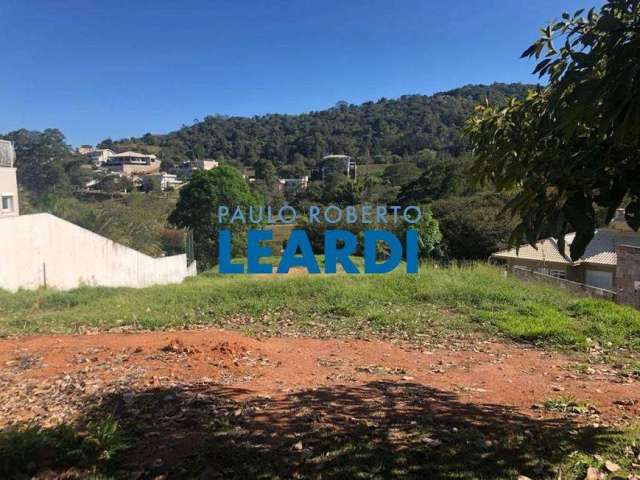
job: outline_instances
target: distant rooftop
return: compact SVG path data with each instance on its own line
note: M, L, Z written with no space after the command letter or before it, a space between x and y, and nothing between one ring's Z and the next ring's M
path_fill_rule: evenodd
M573 265L584 264L617 265L616 246L621 245L627 245L640 246L640 235L634 232L629 228L625 230L621 229L620 223L626 223L619 213L614 220L608 227L596 230L593 238L586 248L581 258L574 262L570 258L569 248L575 237L575 232L565 235L565 251L561 252L556 239L552 238L541 240L536 243L536 248L528 244L515 248L493 254L493 258L505 259L514 258Z
M145 154L131 151L127 151L121 153L112 155L112 157L127 157L146 158L151 157L155 158L157 156L150 154Z

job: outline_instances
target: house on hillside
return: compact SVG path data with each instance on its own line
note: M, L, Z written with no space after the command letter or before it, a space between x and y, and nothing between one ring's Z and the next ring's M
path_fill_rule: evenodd
M620 209L616 212L616 216L608 226L597 230L581 258L575 261L570 258L569 248L576 234L571 233L565 236L565 248L562 252L558 245L557 239L549 238L541 240L537 243L535 248L529 244L512 249L495 253L492 258L506 264L509 268L521 267L558 278L570 280L579 283L608 290L618 290L621 276L618 270L618 255L621 248L627 251L640 250L640 233L633 231L627 224L624 218L624 210ZM638 280L640 280L640 270L638 270Z
M193 168L196 170L202 170L206 171L210 170L219 166L219 162L215 160L211 159L196 159L193 163Z
M279 191L284 191L289 192L299 190L303 190L307 188L309 183L309 176L303 176L299 178L278 178L278 187Z
M12 143L0 140L0 243L2 247L2 258L0 262L0 289L15 291L22 288L35 289L44 286L63 290L77 288L84 285L118 287L143 287L156 284L178 283L196 274L196 261L189 261L186 254L158 258L154 258L122 245L50 214L19 215L18 188L16 179L15 154Z
M82 145L77 148L77 153L79 153L81 155L86 155L94 151L96 149L91 145Z
M140 177L140 185L143 190L154 190L159 189L160 191L164 191L168 189L177 188L183 185L183 181L179 180L176 174L172 174L165 172L158 172Z
M109 158L116 154L112 150L108 149L93 149L93 150L85 154L92 162L95 166L99 167L106 164Z
M137 152L128 151L121 153L112 155L106 160L106 165L109 170L123 174L127 176L156 173L160 171L160 162L155 155L139 153Z
M203 171L208 171L218 167L220 163L212 159L197 159L192 161L186 161L181 163L178 168L177 171L180 176L184 178L190 179L194 171L202 170Z

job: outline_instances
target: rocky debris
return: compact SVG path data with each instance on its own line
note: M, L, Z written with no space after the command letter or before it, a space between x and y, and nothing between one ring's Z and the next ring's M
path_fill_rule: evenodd
M620 466L617 464L609 460L606 460L604 466L607 471L611 473L614 473L620 470Z
M585 478L585 480L600 480L604 478L604 474L598 469L594 467L588 467L587 472Z
M187 345L180 339L175 338L170 341L168 345L164 346L161 350L168 353L184 354L191 355L189 354L201 353L201 351L195 347Z
M26 353L21 353L16 355L12 360L5 362L5 366L9 368L16 373L22 372L40 366L42 362L41 357L38 355Z
M408 372L404 369L399 367L387 367L380 365L371 365L367 366L358 366L354 369L358 372L362 372L374 375L390 375L399 376L404 375Z

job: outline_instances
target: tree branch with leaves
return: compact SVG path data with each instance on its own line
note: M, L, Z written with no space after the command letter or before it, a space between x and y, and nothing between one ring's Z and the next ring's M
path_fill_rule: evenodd
M478 181L492 184L499 191L516 192L506 209L521 219L509 240L513 244L525 241L534 244L543 232L553 232L563 248L564 234L575 229L576 235L571 247L571 257L578 260L592 238L596 227L595 206L605 207L609 222L621 205L625 206L627 223L637 231L640 226L640 0L610 0L598 11L565 13L560 20L541 30L542 36L522 54L538 61L534 71L549 82L547 86L531 91L524 100L512 99L506 107L498 109L488 105L479 106L466 123L465 132L471 141L476 157L472 171Z

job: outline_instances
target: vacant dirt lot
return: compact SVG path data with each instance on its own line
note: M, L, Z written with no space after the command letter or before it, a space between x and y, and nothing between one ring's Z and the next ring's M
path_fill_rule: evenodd
M122 467L142 478L212 478L266 474L290 477L324 474L324 478L354 473L353 458L378 458L376 468L402 468L410 475L442 474L439 469L455 466L491 476L492 467L542 477L553 458L572 446L566 435L580 437L584 428L616 428L631 423L640 413L640 379L613 365L601 363L597 354L575 357L525 347L485 341L443 345L442 349L423 351L377 341L323 340L304 338L252 338L221 330L197 330L15 338L0 340L0 428L30 420L42 425L79 421L106 413L114 415L132 439ZM425 461L431 452L441 458L437 467ZM427 449L414 459L416 442Z

